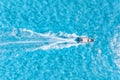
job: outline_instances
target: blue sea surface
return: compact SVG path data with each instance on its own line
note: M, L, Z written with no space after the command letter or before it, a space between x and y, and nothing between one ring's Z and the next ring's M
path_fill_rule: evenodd
M120 0L0 0L0 80L120 80ZM79 36L84 36L92 38L95 40L93 43L79 44L74 40Z

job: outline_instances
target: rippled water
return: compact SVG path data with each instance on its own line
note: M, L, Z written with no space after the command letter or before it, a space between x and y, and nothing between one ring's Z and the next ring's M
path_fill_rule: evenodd
M47 0L40 1L42 0L0 0L0 80L120 80L120 1L118 0L110 1L112 0L105 0L101 1L97 0L89 0L85 1L81 0L72 0L74 1L66 0L56 0L58 1L53 0L45 1ZM78 44L74 41L77 36L85 36L89 37L94 38L95 42L86 44Z

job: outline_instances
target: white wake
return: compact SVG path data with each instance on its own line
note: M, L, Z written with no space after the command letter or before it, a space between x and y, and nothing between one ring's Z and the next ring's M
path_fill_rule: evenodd
M69 34L61 32L57 33L56 34L51 32L45 33L38 33L31 30L23 29L19 28L21 29L17 29L15 28L11 31L7 31L7 32L5 31L0 33L0 49L18 49L16 48L21 49L25 49L27 51L43 50L53 49L57 49L68 48L72 46L77 46L80 45L76 43L75 38L78 37L76 34Z

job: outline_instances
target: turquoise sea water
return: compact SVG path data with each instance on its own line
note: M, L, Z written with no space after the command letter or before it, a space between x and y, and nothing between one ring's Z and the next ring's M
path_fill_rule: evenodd
M0 0L0 80L120 80L120 0L55 0ZM85 36L93 38L96 42L85 44L77 44L74 39L78 36Z

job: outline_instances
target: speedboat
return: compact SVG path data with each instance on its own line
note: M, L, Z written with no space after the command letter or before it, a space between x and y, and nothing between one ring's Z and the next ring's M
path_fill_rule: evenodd
M77 37L76 39L77 43L85 43L94 42L94 39L86 37Z

